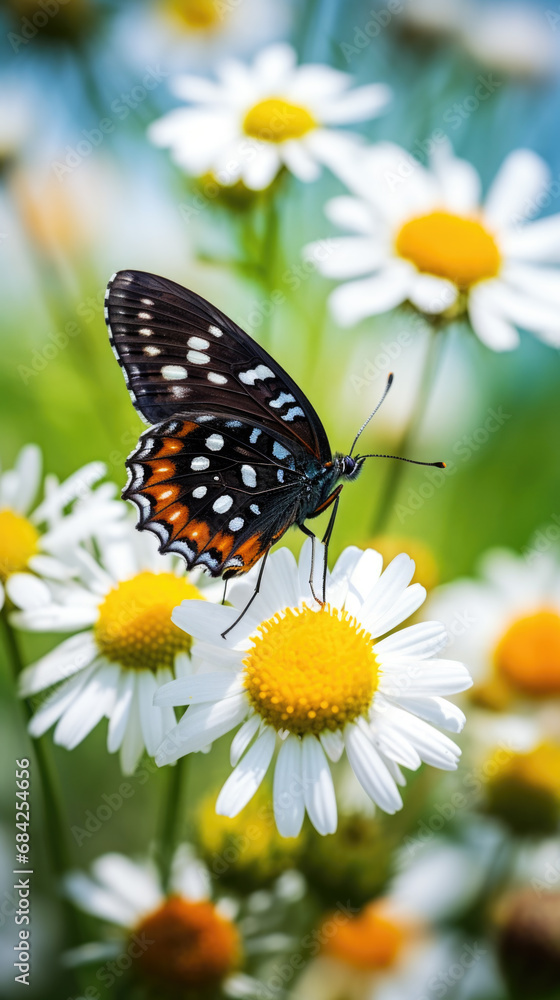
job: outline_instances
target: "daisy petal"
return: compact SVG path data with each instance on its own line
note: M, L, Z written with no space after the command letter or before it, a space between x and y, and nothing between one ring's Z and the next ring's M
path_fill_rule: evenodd
M301 830L305 813L302 778L302 743L296 736L289 736L281 745L275 769L273 791L274 813L278 830L283 837L297 837Z
M415 272L413 266L404 261L390 263L376 276L343 284L333 291L329 298L329 303L336 321L344 327L353 325L370 316L386 312L401 304L407 299Z
M92 731L102 718L110 712L115 700L119 673L119 669L117 665L104 664L99 666L89 682L63 714L58 723L54 735L54 742L70 750L74 749Z
M501 228L510 226L522 220L526 211L526 205L532 203L542 191L549 178L549 171L544 161L535 153L527 149L518 149L509 155L502 165L489 191L484 208L484 220L492 228Z
M258 789L267 771L273 756L276 740L275 730L271 727L266 727L262 734L250 748L224 784L216 803L216 815L236 816L247 804Z
M248 710L248 702L245 694L239 694L224 701L211 704L194 705L189 708L176 727L167 734L156 755L156 763L160 766L173 762L182 756L191 752L198 752L228 732L244 720Z
M209 702L228 698L240 693L243 689L243 681L241 675L233 676L228 672L216 672L212 673L193 675L177 680L172 680L169 684L165 684L156 691L154 698L154 704L158 706L179 706Z
M345 741L349 761L356 777L369 796L387 813L392 814L402 808L402 800L394 781L372 743L359 727L351 724L346 727L345 734Z
M454 704L441 697L411 696L407 692L406 696L399 695L398 700L399 707L418 716L428 722L444 728L453 733L457 734L461 732L466 720L464 713Z
M337 812L335 792L330 769L320 742L311 734L302 740L302 776L305 806L310 819L316 830L323 836L335 832L337 825Z
M128 722L130 709L134 694L134 672L131 670L121 671L115 705L110 717L108 729L107 748L109 753L113 753L119 750L122 744Z
M97 648L91 631L75 635L65 640L58 646L35 663L29 666L21 673L19 681L19 692L22 697L28 697L69 677L88 666L98 654Z
M258 731L261 721L259 714L254 714L244 723L235 735L232 741L230 749L230 762L232 767L235 767Z
M377 654L384 659L394 656L424 659L434 656L448 644L448 636L446 628L442 623L435 621L429 621L412 625L377 642L375 646Z
M119 898L139 915L154 909L162 902L162 893L156 873L153 869L135 863L123 855L115 853L108 853L95 860L92 866L92 873L101 886Z
M78 696L97 668L95 663L79 674L59 686L41 705L32 718L28 727L30 735L36 738L44 734L63 714Z

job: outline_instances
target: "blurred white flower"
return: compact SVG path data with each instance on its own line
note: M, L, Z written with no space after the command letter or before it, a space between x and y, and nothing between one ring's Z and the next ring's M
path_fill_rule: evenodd
M454 653L467 663L475 681L475 691L492 707L501 707L509 704L509 696L514 695L544 700L545 704L560 694L560 564L551 553L535 554L530 561L507 550L492 550L480 561L480 579L461 579L436 589L430 596L429 610L444 622L452 638Z
M217 69L219 83L191 75L178 76L172 83L173 94L194 106L173 110L151 125L148 136L156 145L170 148L174 161L189 174L200 177L210 171L223 186L230 186L241 180L249 190L262 190L270 185L283 166L303 181L313 181L319 176L321 163L331 167L348 158L360 140L358 136L331 127L369 119L377 115L389 100L390 91L384 84L372 84L351 90L352 77L325 65L296 65L296 53L287 43L267 47L259 53L250 67L233 60L222 63Z
M317 243L311 244L304 251L325 277L345 279L369 275L340 285L329 297L335 319L344 327L393 308L407 301L424 314L454 317L467 311L472 328L481 341L494 350L510 350L519 344L518 326L527 329L552 346L560 346L560 270L557 266L560 262L560 214L527 224L527 217L536 212L536 199L545 192L549 174L544 161L532 151L520 149L507 156L482 206L480 178L471 163L455 158L447 140L435 147L429 170L400 147L386 142L359 152L339 173L354 195L334 198L325 206L329 220L358 234L331 240L329 257L317 253Z
M173 858L169 888L165 891L155 865L151 861L135 862L120 854L107 854L97 859L92 866L92 877L76 871L65 878L67 894L81 910L119 928L116 938L78 948L68 954L68 962L73 965L126 953L133 959L136 976L148 985L178 991L212 991L219 987L228 995L241 998L255 992L256 981L238 971L241 960L241 935L235 920L237 905L231 900L211 901L211 883L208 871L187 845L181 845Z
M351 767L369 796L389 814L403 807L398 785L406 784L399 765L415 770L423 761L447 770L455 770L460 752L456 745L429 723L459 732L465 720L462 712L439 695L455 693L471 686L470 676L460 663L433 658L446 642L445 629L435 621L415 625L376 641L414 613L426 597L422 585L409 585L416 566L405 553L396 557L382 574L382 557L373 550L346 549L327 579L327 604L323 607L315 602L310 587L311 543L305 543L298 567L290 551L283 548L271 556L257 598L225 641L221 634L233 623L253 592L254 580L233 585L229 595L234 608L187 601L173 613L174 622L197 638L196 656L204 665L203 672L165 686L156 695L157 705L191 705L157 752L156 763L165 764L198 750L243 723L231 743L232 771L215 804L219 815L236 816L251 799L268 771L280 736L280 747L274 775L274 815L282 836L298 836L306 810L318 833L327 834L336 830L338 809L328 759L337 762L345 750ZM314 590L320 592L322 567L316 560Z
M31 597L22 589L18 596L19 611L12 613L11 622L19 628L37 632L77 632L21 673L20 694L26 698L58 685L35 712L28 729L37 738L55 724L54 741L70 750L76 747L105 716L109 719L107 747L110 754L119 750L123 772L132 773L145 746L151 756L176 721L173 709L153 707L153 695L159 686L190 671L191 638L171 622L171 610L182 600L204 597L192 581L180 575L183 563L174 557L159 555L154 537L137 533L128 520L99 540L100 561L81 548L74 551L76 578L35 588Z
M21 449L13 468L0 473L0 608L7 596L17 605L23 593L29 602L39 598L46 590L39 577L63 581L73 575L69 561L74 545L103 531L124 513L123 505L113 499L117 487L107 482L94 488L95 483L105 475L106 469L102 462L93 462L83 467L61 483L52 475L45 477L43 501L33 508L41 482L42 456L39 447L31 444Z

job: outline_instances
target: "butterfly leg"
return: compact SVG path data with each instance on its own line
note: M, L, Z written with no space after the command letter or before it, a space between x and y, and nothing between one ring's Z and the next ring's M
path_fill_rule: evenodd
M258 576L254 592L240 614L230 626L225 631L221 633L222 638L225 638L228 633L240 622L259 593L264 570L270 549L268 549L265 553L263 557Z
M229 579L225 579L224 582L224 589L221 604L225 606Z
M328 566L328 552L330 540L333 532L338 507L340 499L340 495L337 495L334 501L331 514L328 523L325 533L322 540L325 547L324 554L323 581L323 603L326 603L326 586Z
M316 537L314 533L303 524L300 524L299 527L304 534L311 538L312 542L311 562L309 584L313 598L320 604L324 604L324 600L322 600L316 595L313 582L314 580L315 554L315 545Z

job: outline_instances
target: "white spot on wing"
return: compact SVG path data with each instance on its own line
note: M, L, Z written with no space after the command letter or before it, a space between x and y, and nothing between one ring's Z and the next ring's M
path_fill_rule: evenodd
M161 369L161 374L165 380L178 380L187 378L187 369L180 365L175 365L172 364L168 365L164 365Z
M208 458L204 456L199 456L192 459L191 464L191 469L194 471L203 471L208 469L210 463Z
M279 443L280 442L275 441L273 445L273 455L280 460L284 459L289 456L290 452Z
M292 407L286 414L282 415L282 420L290 422L297 416L305 417L304 412L301 407L297 406L298 407Z
M206 495L207 491L207 486L201 486L195 488L192 492L193 497L197 499L201 499Z
M205 350L209 348L210 344L208 340L201 338L197 336L192 336L187 340L188 347L198 350Z
M141 301L144 305L151 306L155 305L154 304L153 300L149 298L142 298Z
M223 336L223 332L221 329L214 325L210 325L208 329L209 333L216 337L221 337Z
M256 504L250 504L250 509L254 514L259 515L261 514L260 507Z
M143 336L148 337L152 336L152 330L149 328L144 327L139 329L139 334Z
M196 350L189 350L187 353L187 361L188 361L194 364L205 364L210 362L210 356L206 354L200 352Z
M215 384L222 385L227 384L227 378L219 373L209 372L207 375L207 380Z
M173 396L178 399L182 399L186 397L189 391L186 387L178 385L174 385L169 388Z
M151 313L145 312L146 311L142 311L138 313L138 319L145 320L150 320L153 318Z
M291 393L281 392L278 397L269 401L270 407L277 409L282 407L286 403L291 402L295 402L295 398Z
M231 507L233 503L233 498L227 494L223 494L214 502L213 506L213 510L217 513L224 513L228 511Z
M252 466L248 465L242 465L241 470L242 480L245 485L249 487L256 487L257 482L257 478L255 470Z
M248 370L249 371L239 373L239 378L242 383L249 385L254 385L257 379L262 380L274 377L274 372L267 366L263 364L259 364L256 368Z
M164 492L159 495L159 501L164 500L173 495L173 490L171 489Z
M260 429L256 428L254 428L251 433L250 438L250 443L254 443L253 444L257 442L258 438L261 434L262 433Z
M224 444L224 439L222 435L216 433L211 435L206 439L205 443L207 448L212 451L220 451Z
M152 345L148 345L143 348L143 353L149 356L158 356L161 352L160 348Z
M234 517L229 523L229 529L234 532L238 531L243 527L244 523L244 519L241 517Z
M278 469L277 472L277 478L280 483L284 483L284 470L282 469Z

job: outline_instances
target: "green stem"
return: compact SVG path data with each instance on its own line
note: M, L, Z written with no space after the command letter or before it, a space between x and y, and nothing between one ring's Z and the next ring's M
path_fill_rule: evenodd
M187 767L187 756L179 758L175 766L170 767L167 787L164 800L158 853L163 886L165 893L169 891L172 862L178 843L181 826L181 805L184 789L185 778Z
M419 389L415 404L406 428L395 450L397 456L408 457L412 446L416 440L425 414L427 403L434 385L442 354L443 345L448 336L447 332L435 328L430 331ZM395 461L390 467L376 512L370 526L370 533L375 536L384 530L393 510L394 503L406 465L403 461Z

